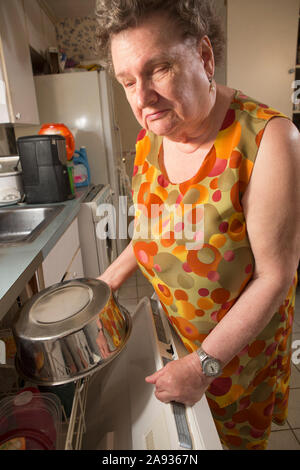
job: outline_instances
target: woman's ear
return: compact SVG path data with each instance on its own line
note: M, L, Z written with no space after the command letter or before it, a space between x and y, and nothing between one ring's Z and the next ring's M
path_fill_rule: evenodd
M207 35L206 35L201 38L201 39L198 44L198 48L200 56L202 59L204 67L206 72L209 77L213 77L214 75L215 69L215 65L213 49L211 43L211 42Z

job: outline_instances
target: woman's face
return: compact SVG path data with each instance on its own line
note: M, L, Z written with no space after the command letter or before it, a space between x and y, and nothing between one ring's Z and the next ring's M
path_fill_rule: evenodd
M155 14L135 28L131 28L112 36L111 49L114 69L117 80L121 83L125 90L128 101L140 125L158 135L165 136L175 140L182 140L195 133L207 115L211 107L211 98L209 94L209 86L208 77L214 74L214 61L210 42L206 36L197 44L195 40L189 39L183 40L176 25L164 15Z

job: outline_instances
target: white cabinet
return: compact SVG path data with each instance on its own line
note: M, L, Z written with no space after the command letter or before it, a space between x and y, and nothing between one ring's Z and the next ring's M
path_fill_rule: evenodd
M0 0L0 60L5 90L8 114L8 120L4 119L4 112L3 119L0 123L29 124L39 124L39 118L33 77L29 45L27 39L26 25L23 4L22 0Z
M299 0L227 0L227 85L239 89L248 95L273 107L291 117L293 108L292 98L294 75L291 71L294 67L296 54L298 30Z
M26 23L27 33L27 38L29 45L39 53L39 54L44 55L46 50L50 46L56 46L57 43L55 26L49 18L41 7L37 0L23 0L24 4L25 19Z
M84 277L78 230L78 222L77 217L61 237L45 259L42 264L42 273L44 281L44 285L43 288L47 288L51 285L58 283L64 280L75 278Z
M83 268L82 256L80 247L78 249L69 267L68 268L66 273L64 277L64 281L81 278L84 277Z

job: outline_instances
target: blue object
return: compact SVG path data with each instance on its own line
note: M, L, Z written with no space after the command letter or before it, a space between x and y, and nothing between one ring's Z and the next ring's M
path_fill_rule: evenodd
M85 147L81 147L79 151L75 150L73 158L74 166L74 179L75 187L80 187L89 186L90 184L90 170L87 156L86 149ZM79 173L80 174L85 175L87 176L85 180L84 181L76 182L76 177L78 178ZM80 164L82 167L81 169L79 166ZM77 154L78 156L75 155Z

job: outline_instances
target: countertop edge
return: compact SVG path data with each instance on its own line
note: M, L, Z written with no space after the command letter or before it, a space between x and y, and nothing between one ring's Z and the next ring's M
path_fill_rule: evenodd
M4 318L23 289L27 282L29 282L35 272L70 225L79 213L80 208L80 204L89 189L87 188L78 192L76 199L59 203L56 205L65 205L64 209L58 214L32 244L25 247L23 246L24 251L29 251L27 256L30 260L20 274L16 274L9 287L4 287L4 292L1 293L0 304L0 321ZM4 263L9 261L9 251L5 258ZM22 247L19 247L15 250L22 254ZM11 251L13 248L9 248Z

